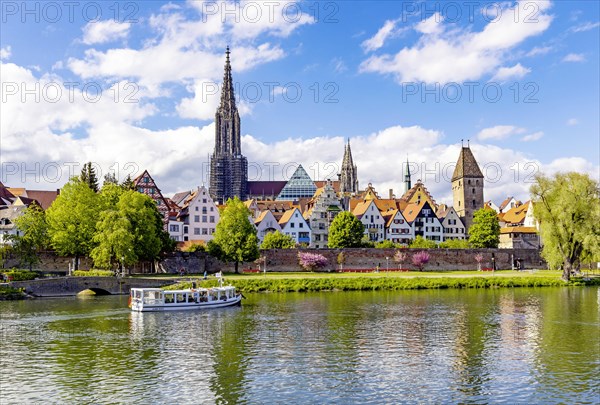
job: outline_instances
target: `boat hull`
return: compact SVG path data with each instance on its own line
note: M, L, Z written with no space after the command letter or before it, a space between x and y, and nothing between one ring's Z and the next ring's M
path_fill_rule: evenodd
M152 305L135 302L131 307L132 311L141 312L162 312L167 311L202 310L227 307L241 305L241 295L224 301L215 301L194 303L168 304Z

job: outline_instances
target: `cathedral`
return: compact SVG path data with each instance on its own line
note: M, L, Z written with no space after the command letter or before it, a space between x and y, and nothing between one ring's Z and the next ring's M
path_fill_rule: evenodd
M248 166L247 159L241 154L240 121L239 113L236 106L230 61L230 52L227 46L226 57L220 104L215 114L215 147L214 152L210 159L210 183L209 192L212 198L219 203L225 203L228 199L238 196L243 202L247 198L247 176Z

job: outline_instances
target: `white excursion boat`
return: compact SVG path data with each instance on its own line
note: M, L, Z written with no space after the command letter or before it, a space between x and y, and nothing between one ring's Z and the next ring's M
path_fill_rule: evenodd
M195 288L179 290L166 290L159 288L132 288L130 294L129 305L132 310L140 312L180 310L193 310L228 307L241 304L242 294L236 292L236 288L232 286L221 286L209 288Z

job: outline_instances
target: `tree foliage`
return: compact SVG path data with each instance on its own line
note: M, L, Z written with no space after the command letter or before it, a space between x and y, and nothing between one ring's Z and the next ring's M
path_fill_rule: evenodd
M63 187L59 195L46 212L46 217L51 246L61 255L73 255L76 259L74 269L78 269L78 258L89 254L95 245L93 240L96 224L100 211L99 196L85 183L74 177Z
M279 231L274 231L276 232L269 233L265 236L263 241L260 246L260 249L289 249L294 248L296 244L294 238L288 235L283 234Z
M13 250L20 258L22 263L26 264L31 269L33 265L39 262L39 252L43 249L48 246L49 241L48 230L48 226L45 214L43 210L39 205L32 203L24 212L21 216L15 219L15 225L18 231L18 235L11 235L10 238L13 243Z
M246 206L237 197L228 200L226 206L222 212L220 220L217 224L214 238L208 246L209 253L216 256L221 260L235 263L235 272L238 273L239 262L254 261L259 257L258 240L255 227L249 220L250 212Z
M104 176L103 187L103 188L108 184L112 184L117 185L119 184L118 180L116 176L113 172L109 172Z
M412 260L411 258L413 265L414 265L420 270L418 271L423 271L424 267L428 263L430 259L430 254L425 251L421 251L414 254L413 253Z
M102 198L108 199L104 202L106 209L101 212L94 238L96 246L90 254L97 268L111 268L116 264L131 265L141 260L151 261L157 259L166 242L163 238L165 233L160 215L153 200L149 196L130 190L124 191L118 186L111 185L104 196L105 189L101 194ZM109 205L107 201L111 201L118 194L117 204ZM121 189L120 194L116 189Z
M350 212L345 211L337 215L332 222L329 231L329 237L328 244L329 248L358 248L362 246L362 240L364 233L364 228L362 223Z
M482 208L474 212L473 223L469 229L469 244L474 248L497 248L499 243L500 227L497 216L497 213L493 210Z
M98 180L95 169L90 161L89 163L84 164L83 168L81 172L80 177L81 182L87 184L87 186L95 192L98 192L99 186Z
M468 249L470 246L469 241L466 239L449 239L442 242L438 245L439 248L450 249Z
M131 175L128 175L125 180L121 183L122 188L126 190L135 190L135 184L131 177Z
M375 248L384 249L396 248L399 246L388 239L386 239L382 241L375 244Z
M311 253L305 252L299 252L298 255L299 264L307 271L314 271L325 267L328 263L328 259L324 256L320 254Z
M423 238L420 234L410 243L410 248L428 249L437 247L437 243L435 241Z
M534 185L530 189L534 211L534 215L540 225L540 233L543 244L542 255L551 268L563 268L563 279L568 282L572 271L578 271L583 261L600 261L600 197L599 184L588 175L573 172L547 177L541 174L536 176Z

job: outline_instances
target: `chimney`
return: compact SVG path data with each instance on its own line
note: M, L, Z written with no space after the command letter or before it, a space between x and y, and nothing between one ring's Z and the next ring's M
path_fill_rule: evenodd
M390 188L389 191L389 199L393 199L393 189Z

